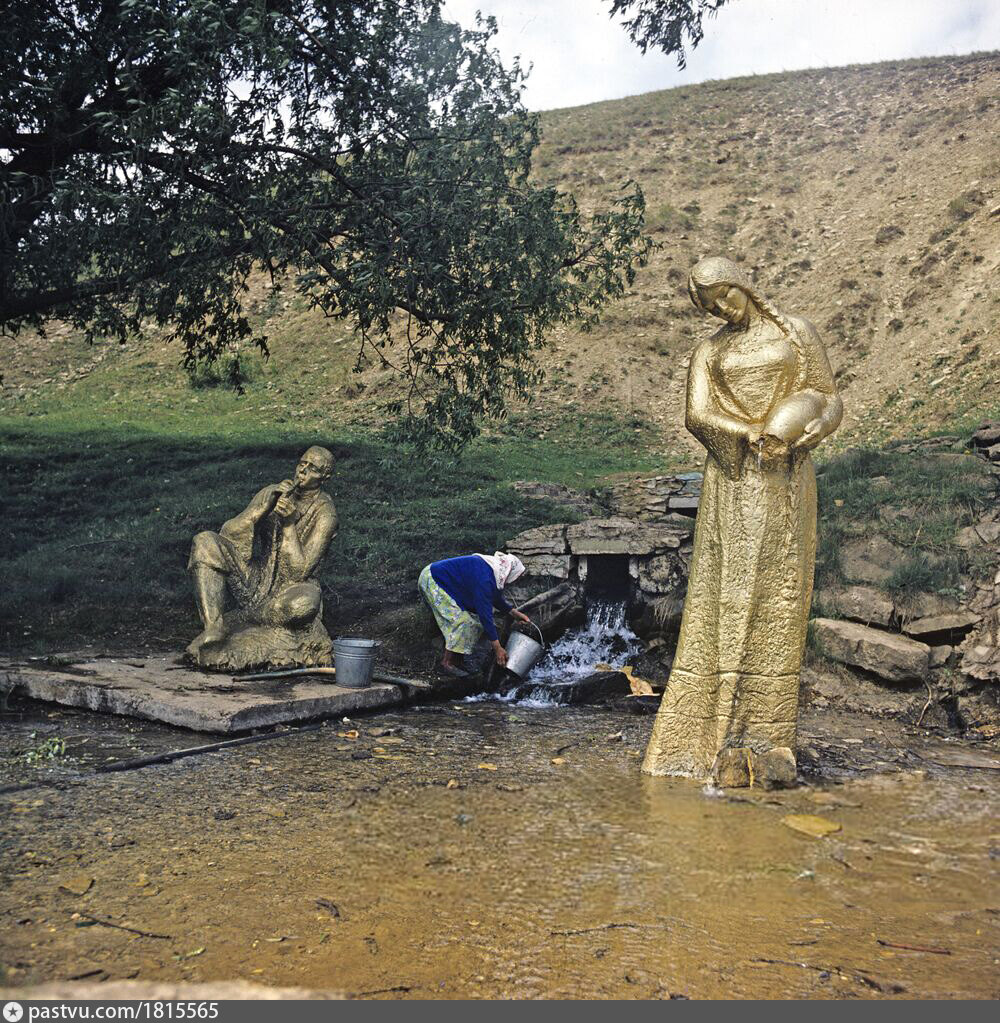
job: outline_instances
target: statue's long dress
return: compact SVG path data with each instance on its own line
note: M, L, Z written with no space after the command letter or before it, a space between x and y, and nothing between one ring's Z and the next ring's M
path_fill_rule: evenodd
M701 500L696 523L691 571L676 655L643 764L645 773L709 777L717 752L727 747L749 747L759 754L775 747L795 748L800 666L811 599L816 542L816 482L811 456L801 451L775 468L762 468L739 429L748 423L759 429L772 409L787 396L807 388L835 394L830 368L816 333L806 320L788 317L794 332L754 349L731 343L736 335L722 331L695 351L689 373L689 424L708 451Z

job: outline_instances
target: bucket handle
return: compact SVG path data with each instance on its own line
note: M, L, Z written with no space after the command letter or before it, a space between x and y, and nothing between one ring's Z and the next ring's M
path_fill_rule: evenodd
M529 619L528 623L537 632L543 651L548 649L546 642L540 628L533 620Z

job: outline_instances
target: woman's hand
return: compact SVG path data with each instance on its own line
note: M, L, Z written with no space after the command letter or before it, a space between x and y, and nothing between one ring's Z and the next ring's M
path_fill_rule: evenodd
M494 654L497 665L502 668L506 666L507 662L507 653L505 649L502 645L499 640L493 640L492 645Z
M531 624L531 619L521 611L515 609L510 612L511 617L516 621L526 624Z
M805 450L811 450L817 446L823 438L824 434L823 431L824 425L822 419L817 417L812 420L807 424L803 433L794 443L793 447Z

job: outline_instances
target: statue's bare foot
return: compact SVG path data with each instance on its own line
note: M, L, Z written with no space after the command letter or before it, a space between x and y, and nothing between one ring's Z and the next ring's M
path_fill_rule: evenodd
M222 621L219 620L206 626L204 630L194 639L188 647L187 651L191 656L196 657L202 648L207 645L220 642L226 637L227 633Z

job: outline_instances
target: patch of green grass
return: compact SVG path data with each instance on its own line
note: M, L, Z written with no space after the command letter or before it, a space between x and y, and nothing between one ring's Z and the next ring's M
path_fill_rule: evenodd
M563 509L519 497L508 484L517 479L538 479L588 489L609 473L648 470L665 463L656 451L657 435L640 418L611 409L543 415L526 412L501 424L459 456L419 456L412 449L393 445L372 432L260 426L191 412L183 430L174 418L137 410L130 422L70 411L43 417L0 420L2 451L0 554L5 564L5 585L0 593L0 645L9 650L70 650L89 643L112 650L145 645L177 648L198 630L186 565L191 536L202 529L215 529L244 506L259 487L288 478L300 452L313 443L326 444L337 456L330 488L342 525L320 575L330 629L411 599L420 568L433 559L477 551L492 551L523 529L572 517Z
M890 449L859 448L831 457L823 465L819 488L819 540L816 575L817 589L843 582L842 550L851 539L879 533L907 550L907 555L883 587L892 592L938 591L955 587L963 574L980 569L970 554L953 544L958 530L978 520L992 490L988 464L971 455L923 450L903 452Z
M894 595L903 596L909 593L928 592L939 592L956 589L964 566L964 559L956 552L942 556L929 557L927 552L909 554L900 564L895 567L884 585L885 589Z
M658 204L647 211L646 220L646 226L650 233L667 232L685 232L693 230L697 222L697 218L701 211L696 201L689 203L680 211L669 202Z
M975 213L982 201L981 194L974 190L969 190L954 198L948 204L948 213L952 219L959 222L969 219Z
M232 385L237 357L233 354L226 354L210 363L198 362L186 370L190 387L196 390ZM239 355L238 377L243 386L260 379L263 374L263 361L259 354L252 352L244 352Z

